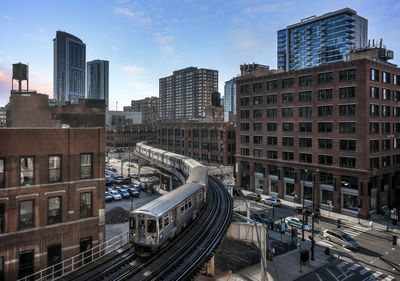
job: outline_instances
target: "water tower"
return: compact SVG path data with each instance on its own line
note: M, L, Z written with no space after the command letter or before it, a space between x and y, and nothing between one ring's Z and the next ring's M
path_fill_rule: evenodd
M29 80L28 79L28 66L27 64L17 63L13 65L12 85L12 93L22 93L22 82L25 81L26 81L26 91L28 91ZM18 83L18 89L16 90L14 90L14 81L15 79Z

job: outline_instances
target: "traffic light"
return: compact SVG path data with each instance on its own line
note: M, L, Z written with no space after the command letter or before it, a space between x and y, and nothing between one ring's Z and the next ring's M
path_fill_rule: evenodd
M337 228L340 228L341 226L341 219L337 219Z

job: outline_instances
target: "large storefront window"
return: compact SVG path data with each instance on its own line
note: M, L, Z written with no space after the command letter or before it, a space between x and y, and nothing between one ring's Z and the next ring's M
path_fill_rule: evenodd
M295 191L294 184L286 182L285 183L285 195L294 197L295 195Z
M310 186L304 185L304 192L303 190L304 194L303 192L304 198L305 200L309 200L312 201L312 196L313 188Z
M321 192L321 203L324 204L329 205L333 205L333 191L326 190L322 189Z
M278 181L272 180L270 182L270 192L278 193Z
M342 194L343 198L343 208L355 211L358 211L358 197L353 195L347 194Z

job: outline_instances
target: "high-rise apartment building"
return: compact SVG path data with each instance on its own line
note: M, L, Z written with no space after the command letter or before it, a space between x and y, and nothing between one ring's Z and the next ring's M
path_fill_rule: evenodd
M230 80L225 82L224 91L224 102L223 100L224 111L229 111L233 112L234 115L236 115L236 80L237 79L233 78Z
M172 75L164 78L160 78L159 83L159 93L160 103L159 107L160 113L160 119L163 121L174 122L186 119L192 120L202 117L206 107L211 105L211 94L218 91L218 72L219 71L194 67L190 67L180 70L174 71Z
M400 208L400 68L376 59L361 58L344 62L294 71L288 71L259 75L247 73L237 79L237 145L236 155L237 186L298 202L304 197L306 203L311 204L312 200L322 208L339 212L366 217L372 212L381 212L389 208ZM375 49L379 53L385 54L384 50Z
M86 57L86 45L78 37L62 31L57 31L56 36L53 40L54 44L54 61L53 90L53 97L58 102L70 102L76 104L79 98L85 98L85 79Z
M96 99L105 100L106 107L108 108L109 104L108 99L109 101L109 62L105 60L94 60L87 63L87 99Z
M284 70L286 71L307 68L344 61L351 48L362 48L367 46L368 28L368 20L358 15L355 10L345 8L340 10L328 13L318 17L314 16L308 18L302 19L300 23L293 24L277 32L277 60L278 70Z

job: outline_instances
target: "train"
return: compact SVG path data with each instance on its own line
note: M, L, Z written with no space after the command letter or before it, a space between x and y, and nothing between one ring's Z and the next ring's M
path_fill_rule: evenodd
M135 254L142 257L152 255L160 250L198 216L206 204L206 198L208 183L208 169L200 163L188 157L173 153L160 149L149 146L144 142L136 143L135 152L164 166L167 166L175 169L182 173L187 180L184 184L168 193L131 212L129 222L129 240L131 244L135 249Z

